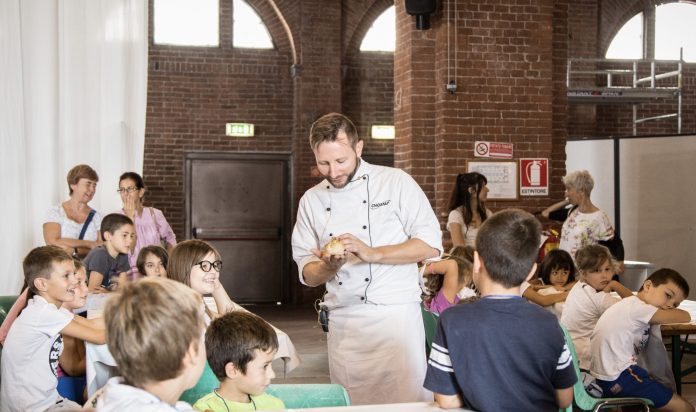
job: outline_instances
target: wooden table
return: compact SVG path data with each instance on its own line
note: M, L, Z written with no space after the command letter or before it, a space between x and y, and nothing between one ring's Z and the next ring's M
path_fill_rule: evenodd
M433 402L415 402L413 403L383 404L377 405L364 405L336 407L326 407L312 408L311 412L374 412L372 411L381 412L440 412L444 411ZM471 411L468 409L464 409L459 408L455 409L450 409L449 411ZM301 410L288 409L286 411L298 412Z
M690 313L692 320L690 323L682 324L665 324L661 326L662 337L671 337L672 347L672 368L675 379L677 393L681 394L682 377L691 373L696 372L696 367L692 367L682 371L681 366L681 358L682 344L686 345L690 345L686 340L682 341L680 337L683 335L696 334L696 301L686 300L681 303L679 308L685 310Z

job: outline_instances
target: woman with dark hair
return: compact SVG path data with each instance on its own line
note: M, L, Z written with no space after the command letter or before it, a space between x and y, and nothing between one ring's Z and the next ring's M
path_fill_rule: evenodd
M477 172L458 174L456 180L450 199L449 206L450 211L447 223L447 229L449 232L452 240L453 246L470 246L475 247L475 241L478 230L481 224L493 213L485 207L485 203L489 189L487 187L487 180L485 176Z
M88 205L94 196L99 178L95 170L84 164L73 167L68 173L67 180L69 191L69 199L49 209L43 227L43 235L46 245L57 246L64 249L74 257L84 258L90 250L102 243L99 233L102 216Z
M123 202L121 213L129 217L135 223L136 239L135 245L128 256L131 269L131 277L136 279L139 275L137 264L137 258L141 248L152 245L165 245L169 253L176 244L176 237L163 214L159 209L143 206L143 200L146 190L142 177L136 172L127 172L120 175L118 192Z

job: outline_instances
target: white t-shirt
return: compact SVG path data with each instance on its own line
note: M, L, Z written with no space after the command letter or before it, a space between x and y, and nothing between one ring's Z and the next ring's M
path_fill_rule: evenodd
M565 306L565 302L558 302L554 304L544 308L551 312L560 320ZM549 295L554 294L563 293L563 291L559 291L552 286L537 290L540 295Z
M600 210L590 213L582 213L577 208L569 214L562 227L560 243L559 248L569 252L574 260L577 251L585 246L592 244L596 244L601 240L608 240L614 237L614 229L606 213Z
M579 362L580 368L585 369L589 369L590 345L590 337L598 319L608 308L616 303L620 300L608 293L602 291L598 292L588 284L582 281L578 281L570 291L566 299L560 321L567 329L577 353Z
M465 245L468 246L475 247L475 242L479 227L474 228L472 227L467 227L464 221L464 218L461 207L453 210L449 213L448 220L446 226L447 230L451 232L452 231L451 224L455 223L460 225L462 238L465 240ZM486 211L488 218L492 215L491 211L487 209Z
M61 230L61 238L78 239L84 223L79 223L69 218L68 217L61 203L59 205L51 207L48 211L44 223L59 223ZM96 211L85 233L84 240L96 241L102 218L99 212Z
M60 331L72 321L74 315L69 311L49 303L40 296L34 296L10 328L2 352L2 377L0 388L0 411L11 412L44 411L56 403L59 398L57 387L58 382L56 373L60 355L63 349L63 342Z
M646 303L636 296L632 296L624 299L606 310L597 323L591 338L591 353L590 372L596 378L608 381L616 380L623 371L632 365L637 363L638 356L647 343L650 335L650 320L659 308Z
M93 404L87 406L94 406L100 412L120 412L124 411L153 412L165 412L178 411L193 412L194 410L191 405L182 401L178 401L174 406L162 401L154 395L142 389L128 385L123 384L123 378L119 377L115 377L110 379L93 400Z

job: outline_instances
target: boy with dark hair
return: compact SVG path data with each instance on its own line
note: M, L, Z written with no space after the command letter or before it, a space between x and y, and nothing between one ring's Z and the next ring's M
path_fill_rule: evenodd
M34 249L28 253L23 262L24 276L30 292L26 308L22 311L12 325L5 341L2 353L2 380L0 386L0 411L7 412L48 411L63 410L80 406L75 403L59 396L57 389L58 382L57 371L60 356L63 350L63 335L98 344L105 344L105 334L103 329L96 328L86 320L61 307L66 302L72 302L75 298L75 291L78 286L75 274L73 259L64 249L54 246L42 246Z
M590 340L590 371L603 391L605 397L638 397L650 399L657 409L667 411L694 411L694 407L683 398L649 376L647 371L637 364L637 357L649 341L651 326L667 323L688 323L691 319L689 313L676 307L689 295L689 286L685 279L675 270L664 268L655 272L646 280L636 296L627 297L608 308L597 322Z
M84 261L87 271L89 292L99 292L115 288L117 284L125 282L127 273L130 269L128 258L128 253L135 242L135 230L132 220L126 216L118 213L113 213L104 217L101 224L100 231L104 244L91 250Z
M197 401L193 408L201 411L224 412L255 410L281 410L285 408L281 400L263 392L275 376L271 364L278 347L277 336L272 327L261 318L248 312L234 311L226 314L213 321L208 328L205 339L208 363L220 382L220 387Z
M534 275L541 231L540 225L532 215L521 210L512 209L499 212L486 220L477 233L474 261L474 282L482 297L475 302L450 308L441 315L437 333L432 347L424 387L435 392L435 400L441 408L464 407L477 410L557 411L571 405L573 396L573 386L577 379L573 368L571 356L555 316L537 305L526 302L520 295L520 284Z

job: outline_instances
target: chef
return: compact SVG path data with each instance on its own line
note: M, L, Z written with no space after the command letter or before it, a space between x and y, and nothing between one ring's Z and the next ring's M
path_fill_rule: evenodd
M325 179L305 193L300 201L297 218L292 237L293 256L298 266L300 281L307 286L326 285L327 292L321 305L328 315L328 352L331 381L342 385L348 390L352 404L367 404L430 401L433 396L422 387L426 369L424 329L419 304L421 299L416 262L440 256L442 249L440 225L427 198L414 179L402 170L369 164L361 159L363 144L352 122L342 114L332 113L319 118L311 127L310 144L315 156L318 169ZM321 247L329 242L336 237L346 250L343 254L322 253Z

